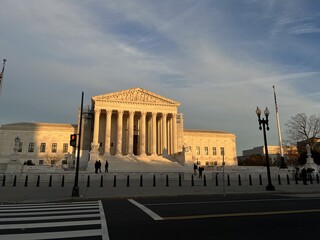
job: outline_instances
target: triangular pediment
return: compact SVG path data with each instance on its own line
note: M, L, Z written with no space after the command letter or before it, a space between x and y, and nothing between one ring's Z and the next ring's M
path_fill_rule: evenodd
M92 97L93 102L116 102L137 103L153 104L168 105L174 105L179 107L180 103L170 99L164 97L154 93L141 88L131 88L131 89L105 94Z

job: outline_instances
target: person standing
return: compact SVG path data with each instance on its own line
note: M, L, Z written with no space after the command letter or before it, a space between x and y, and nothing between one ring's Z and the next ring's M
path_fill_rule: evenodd
M108 171L109 164L107 160L106 159L105 166L105 172L109 172Z
M98 171L99 165L98 167L99 164L97 160L95 163L95 173L98 173Z
M101 174L101 164L102 166L100 159L98 162L98 169Z
M199 175L200 180L202 177L202 173L204 169L204 168L200 166L198 167Z
M194 171L194 175L196 175L196 171L198 168L198 167L195 162L193 167Z

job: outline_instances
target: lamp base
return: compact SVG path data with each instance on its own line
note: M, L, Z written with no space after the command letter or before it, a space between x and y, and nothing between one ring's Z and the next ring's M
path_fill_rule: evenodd
M271 185L267 185L266 188L267 191L275 191L275 187L274 186L270 184Z
M79 187L78 186L74 186L72 190L72 197L79 197Z

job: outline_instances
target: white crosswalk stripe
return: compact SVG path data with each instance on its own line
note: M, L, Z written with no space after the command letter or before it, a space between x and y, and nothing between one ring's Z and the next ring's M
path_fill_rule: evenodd
M109 240L108 231L103 208L101 201L86 201L88 202L50 203L29 204L1 205L0 208L0 240L6 240L17 239L21 240L52 239L66 239L71 238L73 239L86 237L88 239L98 239Z

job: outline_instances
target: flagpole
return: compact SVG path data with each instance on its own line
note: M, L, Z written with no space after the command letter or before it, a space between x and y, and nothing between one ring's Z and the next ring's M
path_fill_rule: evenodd
M280 126L280 122L278 108L277 102L275 88L273 84L273 86L274 98L276 111L276 115L278 131L279 142L281 162L280 168L285 168L287 167L284 160L284 155L282 143L282 139Z

